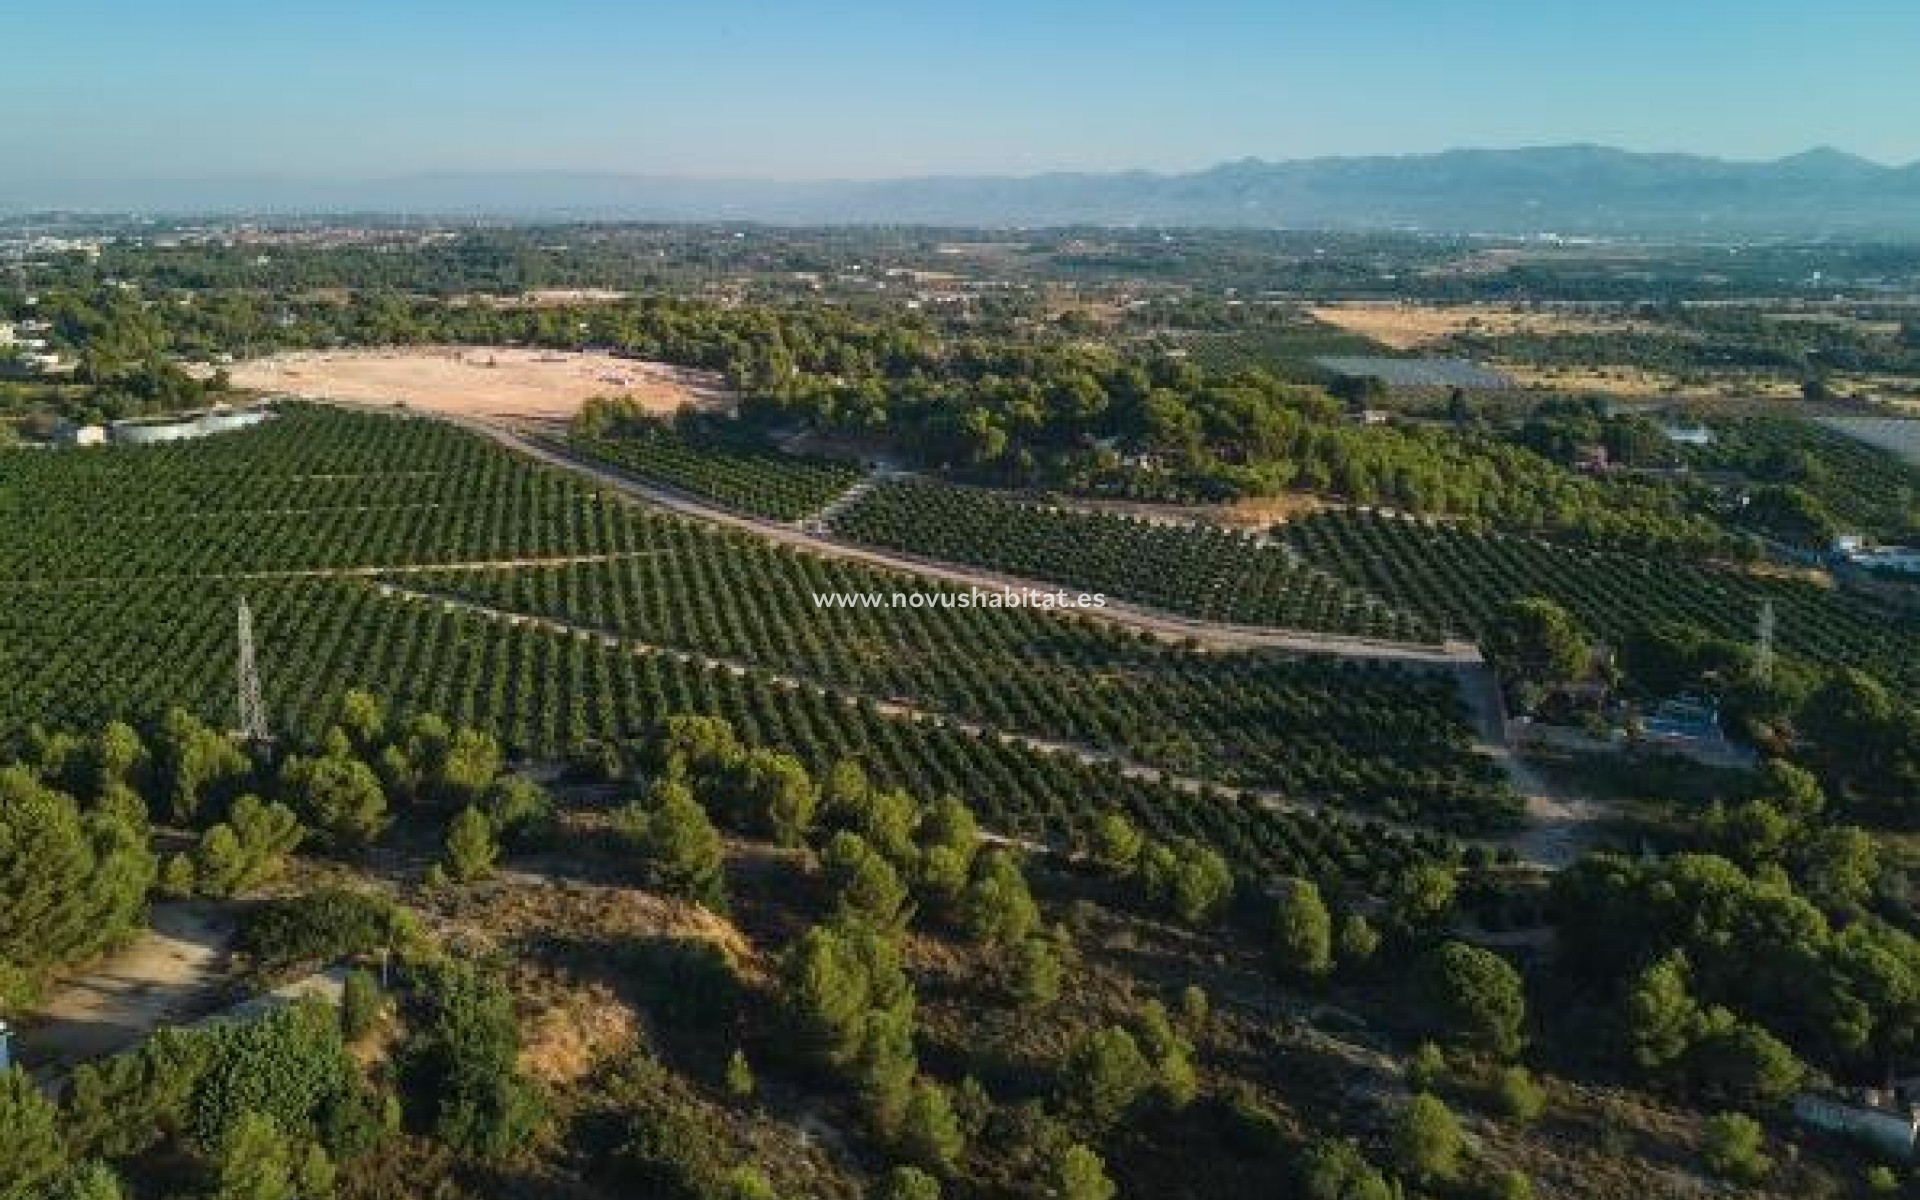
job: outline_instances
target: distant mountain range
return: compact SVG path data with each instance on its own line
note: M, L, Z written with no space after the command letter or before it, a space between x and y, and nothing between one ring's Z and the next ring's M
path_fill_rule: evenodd
M340 183L262 178L69 184L0 184L0 212L49 209L194 214L380 213L409 215L974 226L1055 226L1064 225L1388 229L1465 233L1736 238L1884 237L1920 240L1920 163L1893 168L1826 147L1769 162L1739 162L1693 155L1635 153L1593 145L1501 150L1458 150L1426 155L1321 158L1276 162L1248 159L1190 173L1116 172L797 183L689 179L598 173L519 172L418 175Z

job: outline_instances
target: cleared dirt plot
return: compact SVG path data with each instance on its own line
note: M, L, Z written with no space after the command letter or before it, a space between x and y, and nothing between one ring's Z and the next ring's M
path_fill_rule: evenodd
M309 397L377 403L403 402L414 408L465 417L549 420L569 418L589 397L631 397L656 412L671 412L686 404L712 409L729 408L734 400L718 374L620 357L604 352L562 352L509 347L432 347L290 352L235 364L229 371L236 386Z
M193 1019L214 1007L222 980L222 967L232 922L218 907L206 901L169 901L153 906L150 928L122 949L54 987L36 1017L21 1030L21 1047L28 1060L56 1075L75 1063L121 1049L164 1023Z
M1308 310L1315 319L1363 336L1396 350L1410 350L1435 345L1461 333L1492 335L1520 333L1542 334L1614 331L1633 327L1634 321L1581 311L1527 308L1509 305L1485 304L1440 305L1391 301L1370 301L1320 305Z

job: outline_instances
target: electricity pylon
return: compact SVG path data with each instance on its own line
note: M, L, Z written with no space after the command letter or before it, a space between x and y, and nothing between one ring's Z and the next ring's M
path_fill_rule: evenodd
M1756 678L1763 683L1769 680L1774 661L1775 613L1772 599L1762 599L1757 622L1756 641L1753 663L1753 672Z
M238 733L243 740L253 744L264 744L271 741L261 691L256 659L251 611L243 596L238 603L238 643L237 688L239 723Z

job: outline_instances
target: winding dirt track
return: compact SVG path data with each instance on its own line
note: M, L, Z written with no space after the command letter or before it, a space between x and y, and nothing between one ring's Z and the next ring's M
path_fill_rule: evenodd
M1529 827L1500 843L1514 850L1522 863L1550 871L1571 864L1595 839L1607 814L1600 805L1560 791L1520 760L1508 743L1490 671L1473 643L1449 640L1438 646L1200 620L1110 598L1105 609L1073 609L1076 616L1218 651L1271 650L1394 663L1417 669L1445 670L1454 676L1476 730L1478 749L1493 759L1525 801ZM575 454L553 440L513 423L440 412L430 414L492 441L506 449L580 475L645 503L701 521L737 528L793 549L963 586L1052 594L1058 585L844 541L808 524L791 524L744 514ZM1142 777L1162 777L1173 786L1198 788L1199 781L1163 775L1157 768L1132 763ZM1267 804L1313 807L1272 794L1247 793ZM1041 750L1040 739L1021 739ZM369 409L392 414L391 406ZM371 408L348 401L344 407ZM1077 753L1088 748L1061 746Z
M509 425L442 415L443 418L488 438L509 449L590 478L663 508L706 521L744 529L776 543L830 557L965 586L1049 595L1061 585L844 541L816 529L740 513L574 454L548 440L531 436ZM1074 615L1142 631L1173 641L1190 641L1218 650L1271 649L1393 662L1432 669L1479 665L1483 662L1476 645L1452 640L1437 646L1306 631L1234 624L1187 617L1109 597L1103 609L1073 609Z

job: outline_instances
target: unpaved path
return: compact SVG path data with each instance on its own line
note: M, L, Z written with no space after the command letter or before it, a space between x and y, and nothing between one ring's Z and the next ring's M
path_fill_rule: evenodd
M1075 614L1170 640L1222 651L1269 649L1377 661L1453 672L1480 737L1479 749L1497 763L1526 802L1529 828L1498 844L1511 848L1523 863L1550 870L1569 865L1590 843L1606 813L1600 805L1560 791L1521 761L1508 744L1498 713L1497 685L1474 643L1450 640L1436 646L1200 620L1110 598L1104 609L1075 609ZM744 514L572 453L551 436L530 432L518 422L442 412L438 416L515 452L586 477L649 504L699 520L746 530L772 542L828 557L967 586L1032 594L1053 593L1056 585L842 541L811 524L795 525ZM1161 778L1164 771L1135 763L1140 778ZM1302 807L1302 803L1269 793L1261 802ZM1198 790L1200 781L1173 777L1168 782ZM683 651L663 650L692 661L700 657ZM504 619L530 619L517 614L501 613ZM345 407L366 408L347 399Z
M507 424L449 416L450 420L515 451L574 472L660 507L708 522L744 529L780 544L835 558L990 591L1008 590L1027 595L1050 595L1062 589L1060 585L848 542L820 531L741 513L691 495L644 480L606 464L585 459L548 440L530 436ZM1141 630L1170 641L1191 641L1215 650L1270 649L1404 663L1424 667L1450 667L1481 662L1477 646L1456 640L1435 646L1353 636L1235 624L1187 617L1109 597L1104 608L1071 609L1075 615Z
M1476 749L1494 760L1525 802L1526 826L1506 841L1521 861L1548 869L1567 868L1592 846L1612 813L1605 805L1559 786L1525 761L1509 742L1498 681L1487 667L1459 671L1459 689L1478 735Z

